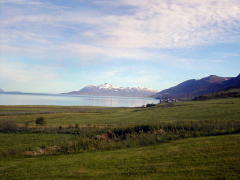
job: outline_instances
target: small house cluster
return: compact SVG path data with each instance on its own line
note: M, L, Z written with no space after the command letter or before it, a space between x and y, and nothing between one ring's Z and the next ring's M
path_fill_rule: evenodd
M159 103L158 104L164 103L169 103L178 102L178 100L174 98L161 98L163 99L159 99ZM153 107L157 105L157 104L148 104L141 106L144 108Z
M160 100L159 104L164 103L165 103L168 102L166 103L178 102L178 100L174 98L164 98L160 99Z

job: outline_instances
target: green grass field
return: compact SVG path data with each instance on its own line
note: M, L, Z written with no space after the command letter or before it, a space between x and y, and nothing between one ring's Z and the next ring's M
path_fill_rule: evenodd
M13 154L15 153L24 151L29 150L33 150L39 147L45 146L49 146L53 144L60 144L66 142L71 138L72 138L72 135L62 134L20 134L0 133L0 138L1 142L0 149L0 154L3 153L2 158L5 152L9 152Z
M95 152L66 155L48 156L43 156L27 158L8 158L0 160L0 175L2 179L88 179L192 179L240 179L240 157L239 153L240 145L240 135L226 135L224 136L210 137L185 139L159 145L113 151Z
M149 108L117 108L95 107L39 106L0 106L0 143L0 179L126 179L232 179L240 179L240 98L229 98L215 100L180 102L172 104L168 103ZM12 122L16 131L4 131L3 124L7 122ZM35 125L36 117L45 117L46 125Z
M0 121L6 119L10 120L14 120L21 124L28 122L31 124L29 125L34 124L35 119L40 116L45 117L48 126L72 125L77 124L84 126L90 125L96 126L119 127L133 126L147 124L151 124L155 125L164 122L189 121L232 121L239 120L240 114L240 98L234 99L225 99L204 101L188 102L183 102L177 103L172 106L160 105L158 107L150 108L116 108L80 107L76 107L74 109L82 112L68 112L35 114L23 114L25 115L13 114L20 111L26 112L53 111L70 111L75 107L65 107L43 106L41 111L41 106L36 108L32 106L24 106L24 109L20 106L0 106L1 112L6 112L11 108L11 114L5 115L0 115Z

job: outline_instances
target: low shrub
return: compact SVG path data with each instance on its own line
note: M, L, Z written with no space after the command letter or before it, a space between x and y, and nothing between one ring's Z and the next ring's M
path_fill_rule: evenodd
M43 117L37 117L35 121L36 125L42 125L46 124L45 118Z
M146 104L146 107L152 107L156 106L156 104Z
M12 120L5 120L0 123L0 128L1 132L8 132L6 133L11 132L17 132L18 130L18 128L16 122Z

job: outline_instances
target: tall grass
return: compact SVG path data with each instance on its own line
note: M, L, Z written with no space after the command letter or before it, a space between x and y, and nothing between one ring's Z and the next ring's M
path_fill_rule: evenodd
M174 122L162 123L158 125L140 125L132 127L122 128L108 128L102 129L89 127L81 128L78 125L66 127L52 128L44 128L39 127L35 128L23 127L9 126L13 127L10 132L21 133L19 134L26 133L57 134L70 134L75 135L67 141L59 143L51 144L51 146L43 147L39 147L38 152L35 150L29 150L36 153L29 153L29 155L44 154L48 154L65 153L63 154L82 152L90 151L109 150L143 146L157 144L171 141L172 140L187 138L191 137L212 136L227 134L240 133L240 121L228 120L225 121L221 120L209 121L211 120L204 120L202 121L178 121ZM2 132L9 133L9 127L4 122L4 126L1 126L0 129ZM9 150L9 154L14 154L15 152L10 152ZM4 129L5 125L8 128Z
M240 122L237 121L221 123L217 122L213 123L208 121L201 121L199 122L185 122L171 123L162 124L158 126L148 126L150 125L137 126L129 128L121 128L109 130L101 134L95 135L93 134L86 136L77 135L68 142L59 146L54 153L58 152L63 153L71 153L91 151L107 150L120 149L132 147L136 147L157 144L171 141L172 140L187 138L191 137L214 136L219 135L240 133Z

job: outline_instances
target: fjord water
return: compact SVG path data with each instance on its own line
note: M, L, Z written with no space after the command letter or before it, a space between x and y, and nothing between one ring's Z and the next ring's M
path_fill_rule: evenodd
M137 107L148 104L149 103L156 103L160 102L156 99L152 98L133 97L105 96L77 96L55 95L35 95L15 94L0 94L0 105L52 105L73 106L96 106L117 107Z

